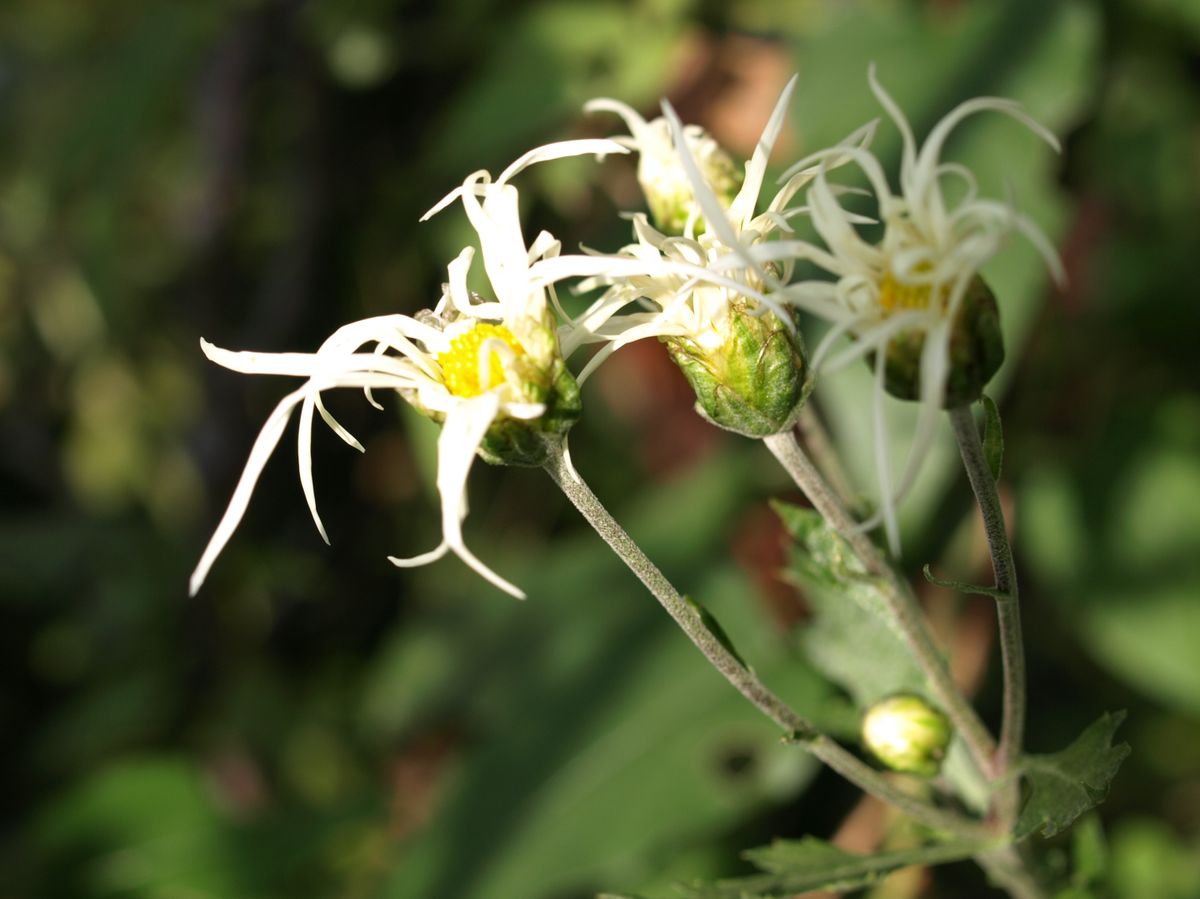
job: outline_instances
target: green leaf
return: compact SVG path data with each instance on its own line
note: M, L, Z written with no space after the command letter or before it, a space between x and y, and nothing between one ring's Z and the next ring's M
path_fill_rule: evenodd
M1131 750L1127 743L1112 745L1112 738L1126 715L1122 712L1107 713L1091 725L1066 749L1052 754L1027 756L1021 768L1032 790L1016 826L1016 837L1023 839L1038 831L1047 838L1066 829L1082 814L1102 802L1119 767Z
M722 647L728 651L743 667L750 667L733 644L727 633L718 621L707 608L698 601L689 596L683 596L686 603L697 613L707 630L715 637Z
M861 709L891 694L908 690L921 693L925 685L924 678L895 629L893 620L884 600L880 582L866 573L865 566L844 540L829 528L819 514L811 509L778 502L771 504L796 542L790 555L788 575L802 589L814 620L801 632L800 641L808 658L817 669L848 691Z
M984 412L983 448L988 466L994 480L998 481L1001 475L1004 450L1004 443L1001 420L997 404L985 393L980 399Z
M797 893L820 889L847 890L875 883L898 869L919 864L939 864L968 858L982 850L980 845L959 843L928 846L870 855L849 853L819 839L807 837L797 841L777 840L769 846L747 851L744 856L764 873L707 884L695 884L682 888L682 895L691 899L772 899L792 896Z
M1089 887L1101 881L1108 869L1108 852L1103 827L1098 816L1093 813L1082 818L1072 834L1072 853L1074 864L1072 875L1072 884L1081 889Z
M379 734L408 732L443 706L474 735L429 823L399 850L379 894L390 899L507 899L514 896L582 895L589 887L657 895L646 881L651 860L737 827L762 806L791 798L819 769L808 754L779 740L779 730L724 682L598 537L580 524L575 536L556 537L553 553L517 553L511 534L480 532L475 542L482 557L513 559L512 578L529 591L529 603L484 603L469 568L448 565L414 572L429 609L423 643L396 666L408 672L451 634L462 643L456 660L419 701L406 695L409 685L387 672L370 705L380 708L391 694L408 718L380 720ZM778 635L753 602L745 575L719 550L759 468L750 452L731 453L615 509L631 534L673 579L699 595L746 658L799 712L818 721L833 690ZM668 884L704 874L703 864L671 871ZM546 478L540 472L513 470L514 475L541 489ZM413 634L414 622L406 621L400 631Z

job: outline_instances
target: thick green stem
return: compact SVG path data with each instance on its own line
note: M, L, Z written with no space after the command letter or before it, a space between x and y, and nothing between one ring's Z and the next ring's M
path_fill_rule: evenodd
M980 838L986 834L979 824L956 814L942 810L894 787L887 779L830 738L822 734L771 691L716 638L704 623L699 613L674 587L616 521L569 464L561 445L552 443L544 467L554 481L588 522L647 588L716 670L747 699L786 732L787 736L861 789L931 827L968 838Z
M949 410L949 415L967 474L981 512L994 571L999 632L1003 671L1003 713L997 764L999 773L1006 773L1022 753L1026 697L1026 676L1015 565L996 484L986 459L977 427L969 407L964 406Z
M987 777L994 776L994 741L970 704L954 684L944 660L924 624L922 614L909 584L900 577L830 488L790 431L767 437L763 441L830 526L848 542L870 572L883 580L887 588L883 594L899 631L927 679L934 698L945 710L963 739L979 769Z

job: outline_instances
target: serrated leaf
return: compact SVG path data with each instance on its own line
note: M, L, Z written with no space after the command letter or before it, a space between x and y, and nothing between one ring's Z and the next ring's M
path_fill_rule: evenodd
M877 882L898 869L919 864L939 864L971 857L981 851L981 845L960 843L935 845L869 855L849 853L819 839L806 837L797 841L778 840L768 846L748 851L743 855L765 873L706 884L695 884L682 888L682 895L690 899L780 899L802 892L820 889L849 890Z
M1001 477L1004 449L1004 444L1001 419L997 405L988 395L984 394L980 400L984 410L984 429L982 441L984 453L989 469L994 480L998 481Z
M1119 767L1132 750L1124 743L1113 745L1112 738L1126 715L1122 711L1106 714L1087 728L1069 747L1057 753L1027 756L1021 769L1031 790L1016 826L1016 838L1023 839L1038 831L1047 838L1066 829L1082 814L1102 802Z

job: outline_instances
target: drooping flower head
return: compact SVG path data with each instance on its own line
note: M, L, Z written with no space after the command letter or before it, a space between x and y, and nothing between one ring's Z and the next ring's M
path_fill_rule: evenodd
M756 212L770 154L780 132L796 78L782 91L735 194L714 164L712 147L681 122L669 103L663 102L664 117L648 125L627 108L612 101L593 101L588 109L610 109L622 113L634 134L630 147L654 158L652 169L662 183L687 183L689 202L681 233L672 234L654 227L643 213L631 214L635 240L614 257L596 257L593 278L583 286L605 286L608 290L573 325L563 342L568 351L587 342L607 342L580 374L582 379L619 346L644 337L660 337L696 391L698 410L715 423L750 436L764 436L786 429L794 419L808 387L803 347L796 332L792 305L833 305L830 286L785 287L795 257L824 252L805 244L773 239L791 233L790 219L804 210L788 207L798 191L816 175L816 168L802 169L789 178L762 213ZM852 146L869 140L872 125L847 139ZM637 303L643 311L617 314ZM655 208L650 189L643 179L651 209Z
M546 146L514 162L493 184L485 171L473 174L427 216L459 197L478 236L486 274L496 299L483 298L468 290L468 273L476 252L469 246L448 266L448 279L436 308L413 316L391 315L362 320L340 328L314 354L231 352L201 341L208 358L237 372L301 377L305 383L282 399L261 429L230 503L191 579L194 594L243 516L260 473L278 443L293 411L299 406L298 464L302 488L318 531L329 541L317 511L311 460L311 434L314 411L346 442L362 452L363 446L326 410L320 394L334 387L364 388L368 401L380 408L373 391L390 389L440 424L437 483L442 507L442 540L434 550L409 558L390 558L398 567L422 566L452 551L495 586L522 599L523 593L476 558L464 544L461 525L467 513L466 480L476 454L499 464L535 465L544 459L546 440L561 439L580 414L578 388L562 359L545 283L531 280L530 264L558 253L560 243L544 231L527 247L520 226L517 191L507 180L529 164L568 155L619 153L626 149L609 141L571 141Z
M1000 250L1014 230L1028 239L1044 258L1055 279L1062 279L1062 268L1054 248L1039 227L1007 203L980 197L975 177L964 165L940 159L948 135L966 118L982 111L997 111L1013 118L1058 150L1054 135L1026 114L1014 100L980 97L961 103L936 124L919 148L905 115L877 81L873 66L868 76L871 89L900 132L903 144L898 192L893 191L878 159L865 148L837 148L816 155L822 162L807 196L811 219L828 252L808 257L837 278L832 288L838 309L825 316L834 326L814 355L814 364L825 373L864 356L873 360L876 384L874 408L877 458L882 492L882 515L894 550L898 544L893 501L910 487L932 438L938 410L976 400L1004 358L995 298L979 276L979 269ZM862 170L874 197L883 234L877 243L868 242L856 229L856 217L842 206L828 176L831 161L850 159ZM901 480L893 489L885 439L882 398L885 392L920 403L917 430ZM850 346L824 364L828 352L842 336L850 336ZM950 200L944 186L957 181L956 200Z

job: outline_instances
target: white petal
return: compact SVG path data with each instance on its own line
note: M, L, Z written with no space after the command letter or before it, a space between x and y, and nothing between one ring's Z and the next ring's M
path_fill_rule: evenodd
M732 250L741 254L746 250L730 222L726 211L705 180L694 158L684 135L683 125L675 111L665 99L662 107L673 133L676 152L691 185L696 200L704 214L707 228ZM764 283L771 283L775 281L747 254L743 256L748 265Z
M745 178L742 186L730 207L730 214L734 221L741 223L743 228L753 217L771 152L780 132L788 110L788 104L798 80L799 75L793 75L781 93L745 170Z
M524 154L506 168L497 179L496 184L501 186L522 170L537 163L563 158L584 155L594 155L601 161L606 154L626 154L630 152L627 148L610 139L582 139L557 142L538 147Z
M524 593L480 562L465 546L461 531L461 523L467 514L466 487L467 476L481 442L499 411L500 401L496 393L491 392L458 402L447 414L438 443L438 456L439 464L437 482L442 504L443 537L450 549L475 571L500 589L519 599L525 598Z
M211 566L232 535L244 514L258 479L265 465L278 443L290 417L292 409L304 396L305 389L301 388L285 396L267 418L250 452L242 474L236 486L228 506L203 553L190 579L189 594L194 596L200 588Z

